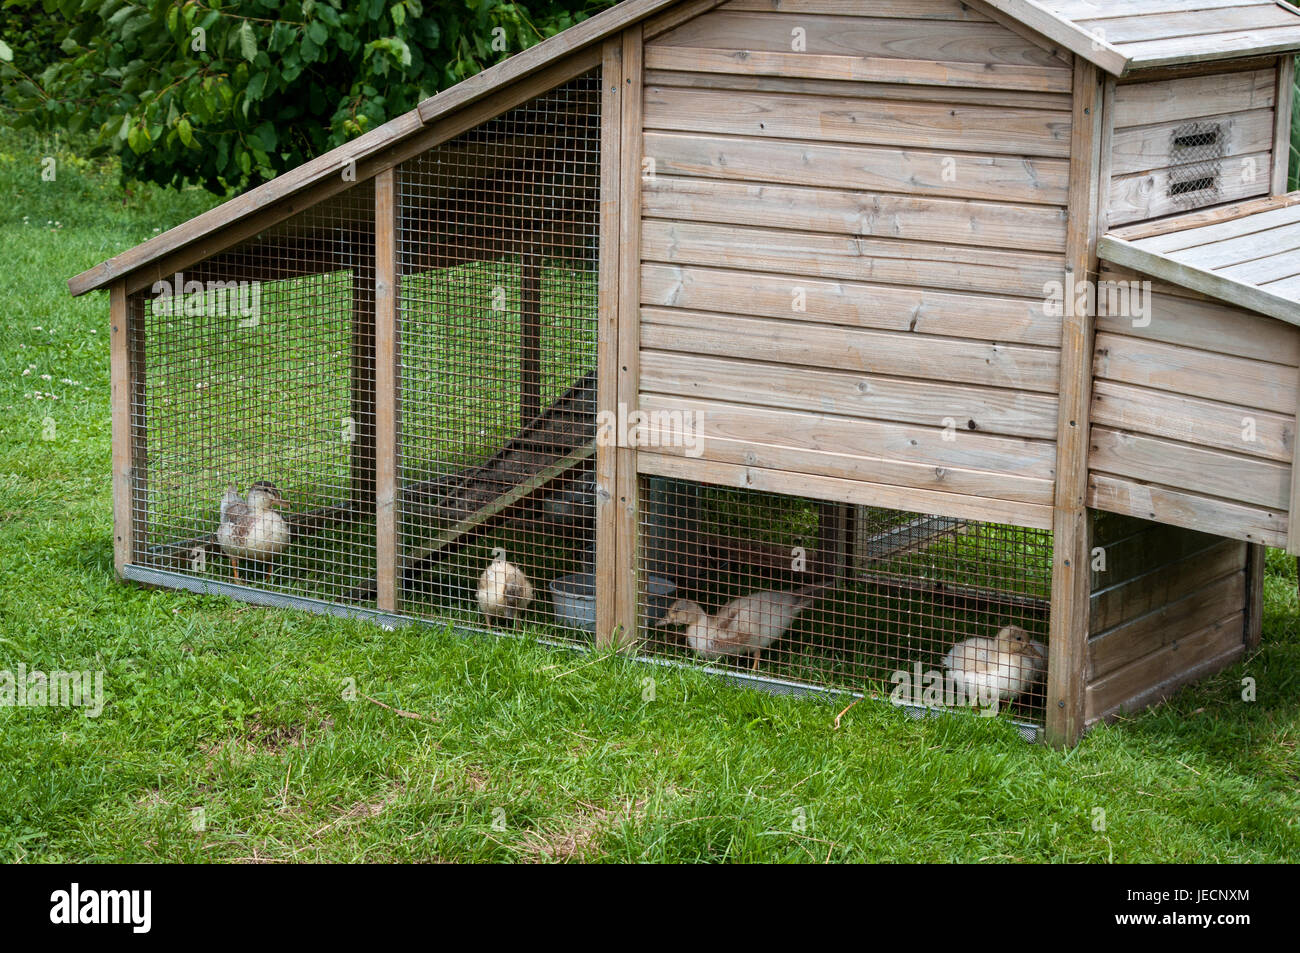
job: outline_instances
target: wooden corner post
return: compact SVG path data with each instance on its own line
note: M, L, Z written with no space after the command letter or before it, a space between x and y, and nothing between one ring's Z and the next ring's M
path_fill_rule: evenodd
M642 96L642 39L639 25L605 42L602 53L601 215L600 226L599 297L597 484L597 645L633 645L637 635L638 479L635 447L619 441L629 412L637 403L639 337L641 120Z
M398 303L396 187L396 170L390 167L375 177L375 280L374 284L375 414L375 479L376 607L384 611L396 611L398 607L397 540L397 447L399 354L397 317Z
M609 427L609 420L617 421L618 399L618 373L620 198L622 71L622 41L617 36L605 42L602 49L601 144L601 177L598 274L597 432L596 451L596 644L609 645L618 629L615 592L617 587L617 426Z
M110 285L111 442L112 470L114 566L119 578L123 577L125 566L132 562L134 546L134 530L132 520L133 486L132 407L132 368L131 325L125 281L120 279Z
M643 35L640 23L622 31L621 121L619 283L618 401L625 420L639 407L641 188L643 145ZM620 646L634 646L639 638L638 611L640 549L638 460L635 442L630 440L617 452L617 578L615 588L617 641Z
M1086 296L1090 306L1077 313L1075 288L1097 274L1095 253L1103 127L1103 81L1096 66L1076 57L1074 70L1068 222L1063 303L1056 478L1053 521L1053 553L1046 724L1046 740L1056 746L1075 744L1084 730L1090 587L1090 532L1086 505L1089 407L1091 386L1094 296Z

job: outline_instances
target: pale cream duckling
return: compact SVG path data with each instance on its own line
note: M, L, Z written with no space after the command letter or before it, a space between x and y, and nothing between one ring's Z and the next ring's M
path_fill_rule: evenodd
M291 536L289 524L278 511L285 505L282 495L278 488L266 481L258 481L250 486L246 499L241 497L234 486L229 486L220 504L220 523L217 533L217 542L230 561L235 582L240 582L239 559L268 561L288 548Z
M476 595L479 606L489 624L497 624L499 619L513 625L533 600L534 590L526 574L518 567L506 560L504 555L498 555L485 569L480 576Z
M799 614L814 602L815 593L828 587L829 582L793 591L758 591L730 601L712 617L695 602L685 599L676 600L656 626L686 625L685 638L692 650L706 658L751 654L752 658L751 668L757 671L763 650L783 636Z
M995 638L976 637L955 644L944 658L944 668L972 703L985 699L1012 700L1026 690L1046 671L1047 646L1030 639L1028 633L1019 626L1009 625L1002 628Z

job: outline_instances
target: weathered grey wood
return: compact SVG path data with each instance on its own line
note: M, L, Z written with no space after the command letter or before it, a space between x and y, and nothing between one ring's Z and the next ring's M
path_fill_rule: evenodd
M892 422L913 423L952 430L1055 440L1057 407L1056 396L954 384L946 381L916 380L753 361L644 350L641 355L641 387L644 392L746 403L776 408L832 413ZM1290 447L1283 451L1279 444L1278 451L1290 460Z
M645 263L642 268L642 304L698 311L729 309L742 315L979 340L1058 347L1060 339L1060 318L1046 315L1042 300L937 291L925 288L827 280L710 268ZM1300 340L1295 347L1300 363Z
M1296 417L1242 408L1237 406L1098 379L1093 384L1092 422L1116 429L1170 438L1186 443L1236 452L1282 462L1290 462L1295 444Z
M1286 544L1287 519L1285 511L1231 502L1094 471L1089 476L1089 506L1099 509L1238 539L1280 547Z
M1121 176L1168 168L1181 162L1172 141L1188 120L1175 120L1156 124L1127 127L1116 131L1113 140L1111 175ZM1233 113L1197 117L1194 121L1198 126L1212 123L1219 126L1222 157L1232 157L1271 152L1274 129L1274 110L1265 108Z
M1233 206L1221 210L1219 220L1208 224L1187 226L1179 230L1147 237L1134 236L1131 240L1139 241L1145 251L1171 255L1208 246L1288 225L1300 223L1300 204L1276 204L1270 198L1263 210L1241 215L1237 210L1243 205ZM1118 230L1114 235L1123 239L1127 230Z
M1129 57L1112 45L1080 28L1075 23L1044 6L1027 0L985 0L988 5L1001 11L1063 46L1085 61L1089 62L1115 75L1122 75L1128 67Z
M723 4L726 0L682 0L684 1L670 6L662 12L646 19L642 25L644 43L654 38L670 31L689 20L706 13Z
M1064 86L1062 79L1068 72L1044 66L997 65L879 57L817 56L786 52L696 49L659 47L648 49L648 61L655 70L680 70L719 74L745 72L759 75L786 76L809 80L838 80L865 83L914 83L921 85L979 89L1039 92L1061 92Z
M1149 611L1138 615L1092 638L1089 643L1091 677L1095 681L1176 641L1185 633L1192 632L1226 615L1242 612L1246 596L1246 579L1244 571L1238 569L1206 583L1190 594L1158 603ZM1147 584L1159 586L1160 580L1149 580ZM1156 595L1167 595L1166 591L1158 589Z
M657 173L914 194L1065 206L1068 164L1059 158L1026 160L975 154L881 148L827 143L811 150L806 143L748 138L711 137L678 133L648 132L645 137L646 155L654 160Z
M1154 319L1146 328L1132 328L1132 319L1100 320L1094 369L1097 377L1289 415L1294 387L1291 359L1296 344L1280 350L1273 356L1286 363L1272 363L1262 355L1232 356L1225 345L1218 354L1213 329L1198 338L1199 329L1167 328ZM1234 331L1251 332L1252 322L1225 322L1221 333L1225 337ZM1294 334L1290 325L1278 325ZM1209 311L1206 318L1214 318L1214 311ZM1110 333L1111 326L1120 333Z
M1202 10L1221 9L1259 4L1260 0L1141 0L1140 6L1133 0L1051 0L1050 7L1057 14L1077 22L1089 18L1141 16L1156 14L1176 13L1190 9Z
M1164 279L1271 316L1295 325L1300 325L1300 301L1283 293L1228 278L1213 272L1180 264L1165 255L1145 251L1139 244L1125 241L1108 234L1100 243L1099 251L1102 256L1117 264Z
M1265 197L1216 208L1200 210L1158 221L1140 223L1112 230L1109 234L1116 239L1133 242L1174 234L1190 236L1189 244L1199 244L1199 237L1193 230L1262 213L1270 212L1300 203L1300 192L1287 195ZM1157 249L1163 248L1160 244L1153 243L1152 247ZM1188 247L1180 243L1173 247Z
M623 94L621 118L620 213L618 388L619 404L629 412L637 408L639 387L640 319L640 275L643 227L641 209L643 162L644 43L640 26L631 26L622 34ZM615 591L617 625L610 644L625 648L634 646L640 638L639 596L641 579L640 491L638 453L636 447L620 447L617 456L618 483L617 570L620 578Z
M1062 323L1054 508L1051 598L1053 609L1049 622L1049 653L1046 692L1046 738L1054 745L1072 745L1084 730L1085 645L1089 628L1091 525L1085 506L1093 323L1091 313L1069 309ZM1077 59L1074 74L1069 204L1070 216L1063 276L1084 279L1096 271L1095 248L1100 190L1101 146L1104 135L1101 109L1106 89L1095 63Z
M1135 711L1169 695L1181 685L1228 666L1237 660L1244 651L1242 636L1244 618L1239 608L1235 614L1229 614L1198 631L1187 635L1089 685L1087 689L1086 720L1089 725L1122 711Z
M621 35L607 39L603 45L601 117L601 192L598 270L597 414L604 420L617 419L619 395L619 289L621 230L620 174L622 153L623 47ZM613 641L618 625L616 593L619 585L626 583L626 573L619 569L618 540L621 509L618 499L618 450L613 433L598 431L595 453L596 483L596 550L595 573L596 599L596 639L603 644Z
M825 78L789 75L701 71L699 62L691 62L688 69L646 68L645 86L788 93L910 101L934 101L937 91L926 83L854 80L841 77ZM1068 111L1071 105L1068 90L1057 92L943 85L942 98L951 103ZM883 68L897 73L906 65L899 61L891 61ZM658 59L660 54L652 48L646 48L651 59ZM908 73L905 79L912 80L914 76Z
M1051 529L1051 506L1020 503L989 498L872 483L864 479L846 480L812 474L747 465L739 465L683 456L674 456L642 450L638 455L638 470L643 474L693 480L726 486L862 505L881 507L959 518L984 520L1039 529Z
M946 380L1045 393L1056 392L1060 357L1055 349L1004 345L955 339L805 324L795 322L644 307L642 311L642 346L646 348L925 379L933 378L940 367Z
M1300 227L1290 236L1279 236L1270 249L1256 248L1255 252L1263 252L1260 257L1234 264L1213 266L1210 270L1224 278L1269 288L1279 287L1279 283L1300 274Z
M1297 529L1300 525L1300 440L1296 440L1293 449L1291 477L1288 499L1288 511L1290 522L1286 548L1290 555L1300 556L1300 533ZM1297 404L1296 421L1300 426L1300 404ZM1300 561L1297 568L1300 569Z
M375 177L375 213L374 346L374 486L376 565L376 607L382 611L397 611L399 597L397 507L398 439L398 369L400 365L397 319L398 302L396 176L395 170L386 170Z
M1274 70L1260 69L1251 71L1206 75L1146 83L1122 85L1116 89L1114 123L1117 128L1190 120L1204 116L1243 112L1263 108L1271 109L1274 105L1276 74Z
M966 20L977 21L986 19L960 0L873 0L868 10L875 16L904 19L946 20ZM761 12L780 12L790 14L817 14L861 17L865 11L861 0L727 0L726 9Z
M110 326L111 434L114 566L118 576L122 579L124 567L132 562L134 550L134 530L132 514L133 488L131 407L133 390L131 352L131 326L128 301L124 282L118 280L110 287Z
M1004 26L985 21L948 21L940 28L933 26L921 29L908 20L872 16L871 6L864 6L858 16L848 21L842 17L800 12L796 21L786 14L749 12L725 7L690 21L655 42L654 46L688 47L709 50L741 50L749 52L795 53L811 60L822 56L896 58L957 64L970 63L991 66L1042 66L1068 74L1069 66L1036 45L1009 34ZM806 48L792 51L791 28L796 25L803 30L801 38Z
M657 175L646 180L642 207L647 217L780 228L910 240L937 241L1016 250L1064 252L1065 210L1037 205L1021 205L827 189Z
M697 415L706 457L713 439L747 442L774 447L780 446L944 468L953 467L1051 480L1056 456L1054 443L979 433L964 433L949 441L942 427L922 427L827 414L818 414L644 392L640 396L641 410L658 413L687 412Z
M1022 476L1018 474L905 461L874 455L863 455L757 442L751 436L723 437L710 434L704 442L703 451L697 459L738 466L748 466L800 474L814 474L852 482L866 481L895 488L893 498L900 499L902 490L959 494L972 500L1001 501L1048 507L1052 500L1053 485L1050 479ZM664 439L640 452L654 452L665 457L690 457L686 448ZM661 431L653 422L645 431L652 442ZM670 410L672 406L647 395L644 400ZM900 507L912 511L931 512L919 504ZM971 516L970 510L957 515Z
M1236 502L1285 511L1289 505L1291 467L1287 464L1179 443L1163 438L1119 431L1094 424L1092 428L1090 465L1098 471Z
M1077 19L1076 23L1089 32L1101 31L1107 42L1118 45L1171 38L1187 39L1230 31L1241 32L1278 26L1293 26L1296 18L1270 0L1264 0L1248 6L1221 7L1204 10L1196 8L1150 14L1143 9L1141 15L1132 15L1140 8L1115 16Z
M1244 55L1300 50L1300 26L1292 25L1258 29L1240 32L1145 41L1126 44L1125 52L1131 56L1130 65L1132 69L1147 69L1179 63L1204 62L1228 59Z
M957 291L972 291L1042 298L1046 284L1060 279L1058 255L864 237L860 238L794 231L647 219L642 230L643 259L659 263L759 270L815 278L882 282Z
M1170 193L1176 185L1208 178L1215 182L1213 190L1198 200L1198 204L1235 202L1268 192L1268 170L1271 159L1271 151L1229 158L1224 162L1218 176L1198 165L1169 167L1135 175L1113 177L1110 184L1108 221L1114 224L1123 224L1143 219L1174 214L1184 210L1192 199L1189 192L1179 196ZM1255 175L1242 175L1242 167L1260 170Z
M774 93L656 87L648 90L645 102L646 129L716 135L741 135L772 139L796 139L864 145L916 148L942 148L944 143L960 143L965 152L1060 158L1068 156L1070 119L1068 114L1029 109L807 96Z
M1294 105L1294 87L1296 56L1284 55L1278 59L1278 75L1274 114L1275 118L1273 137L1273 164L1271 172L1271 192L1276 195L1287 193L1289 165L1292 117Z

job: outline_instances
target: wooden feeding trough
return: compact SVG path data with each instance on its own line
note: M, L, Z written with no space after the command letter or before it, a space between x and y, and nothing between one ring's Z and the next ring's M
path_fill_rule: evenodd
M1058 743L1238 660L1259 638L1264 545L1300 550L1295 456L1300 367L1300 195L1284 194L1299 11L1258 0L626 0L345 145L70 280L73 294L107 287L111 301L116 566L125 579L390 619L429 618L482 627L480 573L504 559L530 578L534 596L519 618L556 639L586 643L592 636L548 605L547 590L595 594L595 641L709 664L764 684L878 692L926 667L959 681L964 640L995 637L1018 657L1011 713ZM287 539L235 580L218 535L222 494L272 482L285 502Z

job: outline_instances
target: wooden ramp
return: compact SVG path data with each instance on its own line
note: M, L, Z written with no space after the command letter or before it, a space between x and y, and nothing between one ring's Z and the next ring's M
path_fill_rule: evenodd
M405 553L407 565L432 558L484 523L543 490L571 493L579 481L572 472L595 453L595 374L590 372L577 382L485 463L467 470L407 486L401 492L401 522L408 527L428 527L428 537L422 536Z

